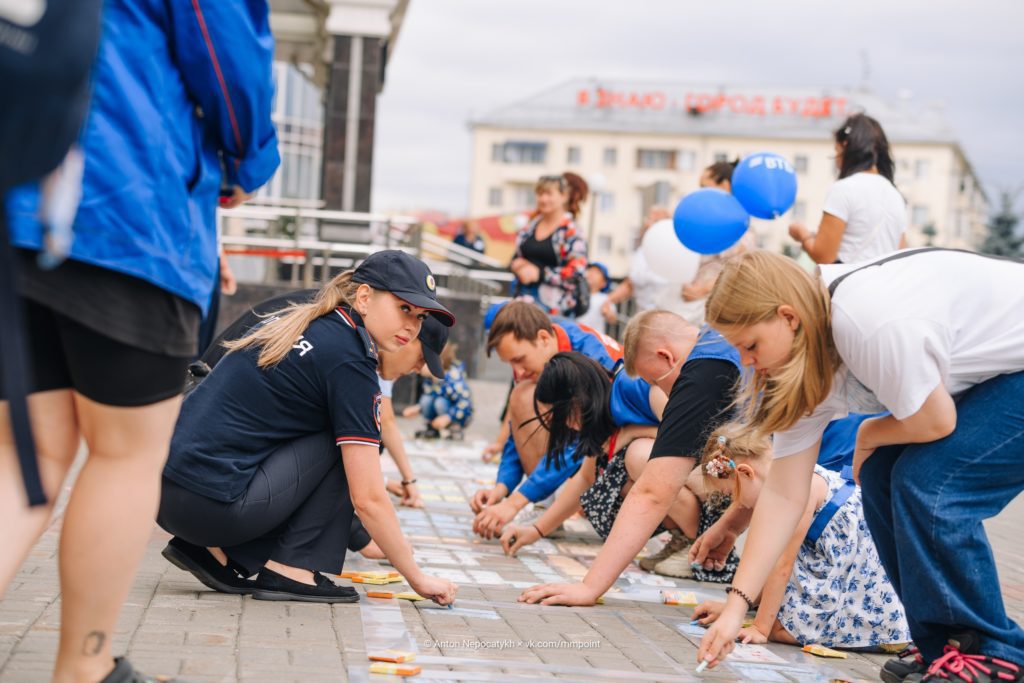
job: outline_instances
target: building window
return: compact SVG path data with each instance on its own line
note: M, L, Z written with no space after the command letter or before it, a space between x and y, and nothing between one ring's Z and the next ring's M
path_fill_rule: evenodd
M547 143L538 142L508 141L501 145L496 144L492 149L492 160L499 163L512 164L544 164L546 159Z
M609 235L603 234L597 236L597 250L599 254L610 254L612 250L612 237Z
M917 160L915 164L915 178L922 179L928 177L930 170L930 162L927 160Z
M916 226L922 226L929 222L929 214L928 207L923 205L914 205L912 208L911 223Z
M968 238L970 233L970 227L968 217L963 210L957 209L954 216L956 233L958 238L964 240Z
M808 169L808 159L806 155L796 155L794 158L794 169L797 174L806 174Z
M794 202L792 210L792 220L797 221L802 221L806 220L806 202L802 200L798 200Z
M606 166L615 166L617 163L617 148L613 147L606 147L603 151L603 164Z
M595 193L598 210L603 213L614 211L615 204L614 201L614 194L610 192L602 191Z
M680 150L677 157L678 165L678 170L685 172L691 172L695 170L696 166L696 153L692 150Z
M713 159L715 163L728 161L728 154L724 152L715 152Z
M490 187L488 195L488 205L491 207L501 207L503 202L503 192L501 187Z
M637 152L637 168L648 169L666 169L675 170L676 166L676 152L672 150L639 149Z
M533 184L516 184L511 186L513 209L524 209L533 207L535 204L535 193Z
M580 147L576 146L569 146L567 150L567 164L579 164L581 161L581 151Z

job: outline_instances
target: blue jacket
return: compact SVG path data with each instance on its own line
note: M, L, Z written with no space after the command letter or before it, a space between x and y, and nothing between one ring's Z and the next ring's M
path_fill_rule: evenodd
M106 0L99 53L93 79L92 105L80 141L86 159L82 201L75 220L71 258L141 278L207 309L217 270L216 206L222 175L221 154L229 183L251 192L265 183L279 165L276 134L271 120L273 40L269 29L269 8L266 0ZM31 248L41 247L41 227L37 221L38 191L34 185L11 191L8 205L13 244Z
M616 375L622 366L622 348L615 340L592 329L570 320L553 316L552 321L559 351L576 351L599 363L611 375ZM532 502L545 499L578 470L579 464L575 462L575 443L564 452L564 467L557 467L548 454L544 455L536 467L519 489L520 493ZM510 434L504 447L497 476L497 482L505 485L509 493L513 492L522 480L525 473L513 439Z

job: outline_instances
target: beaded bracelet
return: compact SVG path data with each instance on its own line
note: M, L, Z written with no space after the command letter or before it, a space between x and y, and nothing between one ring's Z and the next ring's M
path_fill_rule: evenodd
M410 480L402 480L401 483L404 486L413 485L411 484L416 484L418 480L414 478Z
M747 604L749 610L755 610L755 605L753 601L742 591L734 586L729 586L724 589L727 594L732 593L737 595L743 599Z

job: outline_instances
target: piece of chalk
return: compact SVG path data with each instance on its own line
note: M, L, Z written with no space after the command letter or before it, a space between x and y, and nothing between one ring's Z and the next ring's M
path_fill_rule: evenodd
M700 620L694 620L690 622L691 627L692 626L701 625L699 621Z
M701 673L707 668L708 664L708 660L704 660L696 667L695 672L696 673Z

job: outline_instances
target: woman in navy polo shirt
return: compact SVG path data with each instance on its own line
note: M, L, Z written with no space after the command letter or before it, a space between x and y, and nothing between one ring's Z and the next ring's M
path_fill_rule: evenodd
M217 591L252 595L255 599L351 603L359 598L353 589L335 586L323 573L337 574L343 565L354 510L390 560L416 592L443 605L452 602L456 588L451 582L424 574L415 563L385 488L379 461L381 395L377 376L378 350L396 351L416 338L425 317L431 315L450 327L454 317L437 301L433 276L423 263L400 251L382 251L368 257L358 268L335 277L310 303L291 305L240 339L226 344L230 351L185 401L175 431L165 472L158 523L175 536L164 551L164 557Z

